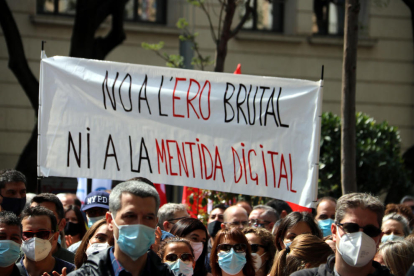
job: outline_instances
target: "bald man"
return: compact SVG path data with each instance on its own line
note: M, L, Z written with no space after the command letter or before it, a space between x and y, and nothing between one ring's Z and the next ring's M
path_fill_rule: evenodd
M223 215L224 215L224 221L221 225L222 230L223 229L231 227L237 227L241 229L247 226L248 224L248 215L246 210L242 207L236 205L228 208L226 210Z

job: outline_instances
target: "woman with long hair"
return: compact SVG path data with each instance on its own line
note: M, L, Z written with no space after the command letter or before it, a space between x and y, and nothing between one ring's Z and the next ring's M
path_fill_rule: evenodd
M86 233L83 238L79 247L76 252L75 256L74 261L76 268L81 268L82 264L86 262L88 256L93 253L99 251L104 250L108 248L114 244L113 232L109 230L105 219L101 219L92 225Z
M210 262L213 276L227 276L231 275L240 276L254 276L255 274L253 259L251 255L251 247L245 235L237 228L233 227L229 229L223 229L218 232L215 238L213 247L211 251Z
M169 232L175 236L189 240L190 243L194 252L194 256L196 264L194 270L194 275L207 276L207 270L204 264L205 259L207 252L207 230L203 223L199 220L194 218L184 218L177 221L173 226Z
M69 248L69 246L78 242L81 241L86 232L86 228L84 219L82 214L78 206L74 205L69 205L67 209L65 210L65 214L66 224L64 232L65 232L66 244Z
M313 268L327 262L327 258L334 253L328 244L318 237L311 234L302 234L295 238L288 247L278 252L276 256L271 270L269 276L288 276L296 271L308 268Z
M290 245L296 237L302 234L311 234L316 236L322 240L322 234L318 226L315 222L311 214L304 212L292 212L283 219L280 224L277 230L275 237L275 245L278 251L280 251Z
M414 261L414 244L408 241L404 240L396 240L392 241L388 241L380 245L377 253L374 260L379 262L380 264L388 267L393 275L398 276L405 276L412 265Z

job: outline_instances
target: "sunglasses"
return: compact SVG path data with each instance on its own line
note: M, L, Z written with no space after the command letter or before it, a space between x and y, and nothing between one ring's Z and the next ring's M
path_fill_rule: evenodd
M35 237L46 240L50 238L49 237L52 232L53 231L47 230L43 230L39 231L23 231L22 234L22 239L25 241L30 239L34 237Z
M178 255L174 253L169 253L171 254L166 255L165 260L169 262L174 262L178 260L178 258L182 260L184 262L193 262L194 260L194 259L193 255L189 253L185 253L181 254L182 255L178 257Z
M236 253L239 253L246 252L246 248L247 248L246 244L242 244L241 243L237 244L233 244L235 245L227 244L219 244L217 248L218 248L218 251L221 251L228 252L233 248Z
M363 232L367 235L371 237L377 237L383 231L377 227L373 225L367 225L363 227L362 227L355 223L337 223L335 224L339 226L347 233L353 233L357 232L361 229L363 229Z
M251 253L258 253L256 252L260 249L258 248L261 247L265 249L266 249L266 247L260 244L250 244L251 248Z

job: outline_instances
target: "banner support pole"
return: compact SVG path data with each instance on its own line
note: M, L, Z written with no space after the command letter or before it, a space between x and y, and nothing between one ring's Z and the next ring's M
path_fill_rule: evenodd
M324 78L324 65L322 65L321 76L321 80L325 79Z

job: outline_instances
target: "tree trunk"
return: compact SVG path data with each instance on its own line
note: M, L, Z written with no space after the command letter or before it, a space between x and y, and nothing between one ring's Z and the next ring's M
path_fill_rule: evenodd
M125 34L123 28L123 14L127 0L78 0L76 8L77 12L72 36L71 45L70 56L77 57L99 59L104 59L108 53L121 43L125 38ZM2 28L8 49L9 57L9 67L12 71L28 97L37 116L38 109L39 84L29 67L24 52L23 45L20 34L12 14L5 0L0 0L0 24ZM32 135L19 158L16 169L20 171L26 176L28 185L28 192L36 192L37 176L37 123L32 131ZM106 37L95 37L96 31L100 25L110 14L112 17L112 28Z
M345 12L344 49L342 79L342 102L341 111L342 115L341 136L341 175L342 193L344 194L358 191L357 190L356 175L356 133L355 129L356 123L355 103L356 85L357 44L358 42L358 16L360 7L359 0L346 0Z
M414 0L402 0L407 6L410 9L411 13L411 17L412 33L413 37L412 38L414 43Z

